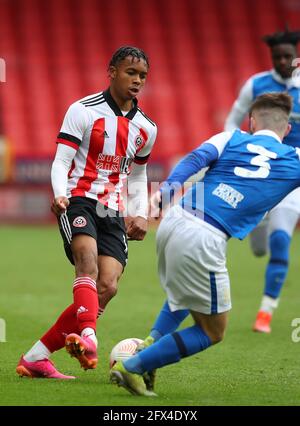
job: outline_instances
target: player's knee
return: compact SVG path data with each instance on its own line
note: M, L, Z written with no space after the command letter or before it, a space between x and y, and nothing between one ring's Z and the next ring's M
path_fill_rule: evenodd
M250 246L253 253L256 257L260 257L265 256L268 250L267 243L267 239L265 240L261 240L255 239L252 237L250 237Z
M97 281L97 285L99 297L101 300L101 296L105 298L107 300L109 300L114 297L117 293L118 288L117 285L117 280L113 278L109 277L105 277L103 278L102 278Z
M249 239L251 250L255 256L260 257L266 255L268 250L268 239L267 226L265 223L263 226L259 226L253 230L249 236Z
M76 272L79 275L88 275L96 279L98 274L98 270L97 259L94 254L83 250L77 250L73 255L74 260L75 264Z
M257 257L261 257L266 255L267 251L267 248L262 246L259 247L255 246L256 247L251 246L253 254Z
M219 343L224 340L225 332L225 327L221 326L223 327L212 327L206 328L206 330L205 331L209 338L210 338L211 342L213 345Z
M219 343L224 340L225 332L220 330L221 331L217 330L219 331L214 331L210 333L210 336L209 336L212 342L212 344L216 344Z
M116 296L118 290L116 285L111 285L111 286L107 288L106 293L107 299L111 299L115 296Z

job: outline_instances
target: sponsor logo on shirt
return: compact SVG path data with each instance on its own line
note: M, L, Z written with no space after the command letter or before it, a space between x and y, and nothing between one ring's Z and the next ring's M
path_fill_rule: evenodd
M101 170L110 171L114 173L124 173L128 174L130 171L130 164L132 163L132 159L130 158L120 156L116 155L117 156L111 155L106 155L102 153L100 153L96 164L96 168L97 170Z
M218 186L212 193L223 200L224 201L232 207L237 208L239 202L241 202L244 198L244 197L241 193L230 186L226 184L222 183L218 185Z

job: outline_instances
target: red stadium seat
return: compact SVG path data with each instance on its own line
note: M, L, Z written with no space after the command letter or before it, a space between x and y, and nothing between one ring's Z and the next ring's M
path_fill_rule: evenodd
M54 141L67 107L77 99L105 88L108 84L106 68L112 52L121 45L132 44L142 47L149 53L151 64L147 85L139 103L159 126L158 140L153 152L152 159L181 155L217 131L222 130L224 119L242 83L252 74L271 67L268 49L261 42L261 35L281 29L286 21L292 29L300 25L300 11L295 0L272 0L234 1L234 7L228 7L227 0L156 0L142 2L138 0L114 0L100 2L96 0L29 0L25 2L4 0L1 8L0 21L0 56L5 58L7 63L7 82L1 88L0 96L3 133L7 134L12 141L16 155L46 155L53 156L55 148Z

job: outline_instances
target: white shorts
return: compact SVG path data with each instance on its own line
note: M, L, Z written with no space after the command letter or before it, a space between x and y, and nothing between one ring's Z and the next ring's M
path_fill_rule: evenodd
M294 190L287 195L281 202L274 207L272 211L273 211L279 208L284 208L292 210L296 212L300 215L300 187Z
M226 266L226 258L227 236L220 230L185 211L178 204L170 209L162 221L157 232L158 270L162 287L166 292L171 311L187 309L210 315L231 310L230 284L228 272Z

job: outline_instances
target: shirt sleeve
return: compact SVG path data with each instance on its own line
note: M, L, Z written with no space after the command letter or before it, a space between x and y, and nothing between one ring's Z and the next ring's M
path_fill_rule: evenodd
M77 102L70 106L64 118L62 126L59 134L57 138L57 143L65 144L77 150L82 142L83 136L89 124L89 119L87 111L85 107L81 103Z
M213 145L217 150L218 155L217 156L218 159L221 155L228 142L231 138L233 134L233 131L226 131L217 134L213 136L202 144L198 149L205 149L207 144Z
M170 192L172 196L176 190L180 188L187 179L197 173L204 168L209 166L220 157L226 145L231 138L233 132L222 132L205 141L202 145L190 153L179 162L171 172L166 181L162 184L161 189L162 195L166 192Z
M250 108L251 104L253 100L253 78L249 78L246 82L241 89L237 99L234 103L230 112L225 121L224 129L227 131L233 130L239 128L245 117Z
M58 143L57 148L56 155L52 165L51 172L51 180L53 192L55 198L61 196L66 196L67 191L68 173L72 164L72 160L73 160L76 154L76 149L64 144Z
M147 163L150 156L151 151L155 142L157 134L157 128L154 124L153 129L153 130L147 141L145 145L138 153L139 154L135 156L134 161L136 163L141 165Z
M147 174L146 170L147 166L146 164L141 165L133 163L131 172L128 177L128 215L134 217L140 216L147 219L148 213L148 197L147 178Z

